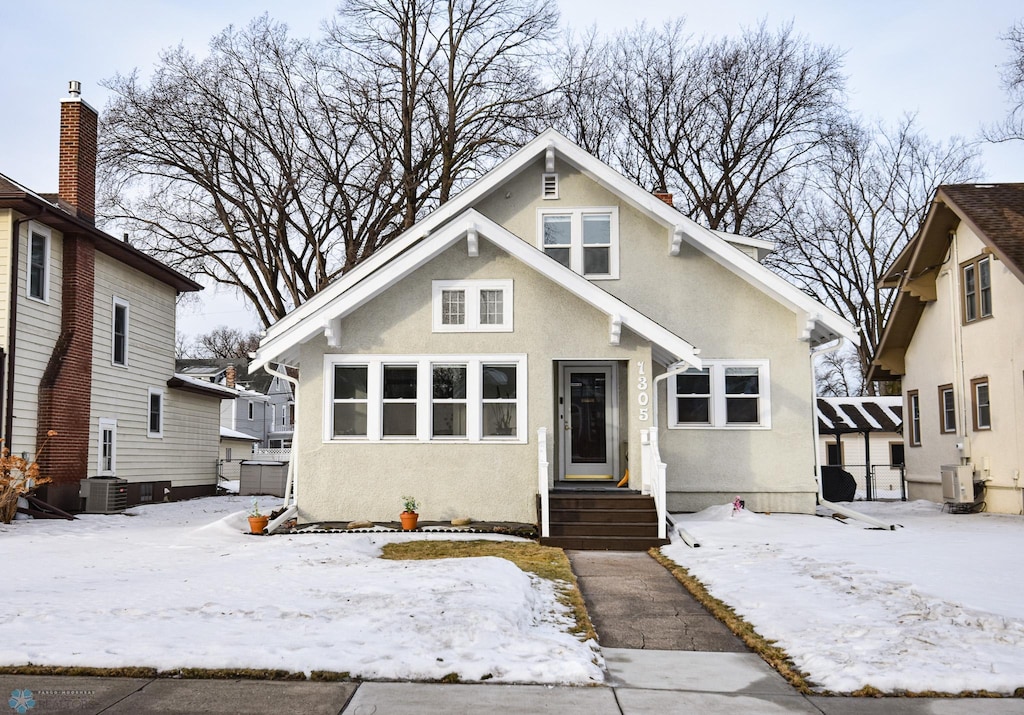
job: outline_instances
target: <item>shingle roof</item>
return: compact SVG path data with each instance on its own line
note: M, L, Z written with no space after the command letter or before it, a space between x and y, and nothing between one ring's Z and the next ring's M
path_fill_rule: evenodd
M817 408L819 432L827 434L854 432L900 432L902 427L902 410L901 397L843 397L817 398Z
M940 191L946 195L962 213L994 247L1003 254L1003 259L1015 266L1018 276L1024 275L1024 183L1007 183L1003 184L982 184L948 185L940 187Z

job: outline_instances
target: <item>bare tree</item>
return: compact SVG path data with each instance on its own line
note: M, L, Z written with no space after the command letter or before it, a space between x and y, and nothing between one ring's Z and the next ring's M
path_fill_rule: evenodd
M195 342L196 347L194 351L196 358L235 359L247 360L250 352L254 352L258 347L261 337L259 331L245 331L225 326L219 326L209 332L196 337Z
M983 138L989 142L1019 141L1024 140L1024 19L1014 24L1002 38L1009 46L1011 57L1002 67L1001 79L1011 103L1011 108L1007 117L1001 122L983 130Z
M116 76L106 83L114 96L102 118L101 160L104 216L128 224L140 245L184 272L236 288L252 304L264 326L272 323L392 237L398 230L390 159L361 133L367 104L360 99L360 86L335 71L337 64L320 46L288 38L285 28L262 17L243 30L228 29L211 42L210 56L200 62L180 47L165 53L148 87L134 75Z
M684 34L684 23L679 19L655 31L643 25L616 38L614 94L620 98L619 115L629 141L617 158L623 172L639 184L674 191L678 209L710 228L754 236L771 230L781 218L776 198L780 185L815 160L817 147L827 139L840 111L844 82L839 51L816 45L794 34L790 25L772 32L763 24L735 38L696 41Z
M624 136L618 101L610 90L615 74L612 43L601 36L594 25L582 35L566 32L558 62L559 72L558 93L552 100L555 127L586 151L605 163L616 165L616 155Z
M356 55L363 74L374 77L376 120L372 127L378 142L395 145L401 172L403 226L410 227L425 209L443 203L465 182L480 175L495 160L543 124L548 112L544 99L552 90L540 81L540 73L559 19L554 0L346 0L329 32L332 43Z
M834 141L822 147L824 154L820 163L807 172L802 184L788 187L788 192L777 199L787 207L775 232L778 250L767 259L771 267L861 328L861 340L857 348L861 381L873 360L884 321L896 296L878 286L881 276L918 229L939 184L970 181L980 173L977 150L958 137L946 143L932 142L919 130L913 117L906 117L894 127L848 124ZM849 386L853 394L873 393L873 386Z

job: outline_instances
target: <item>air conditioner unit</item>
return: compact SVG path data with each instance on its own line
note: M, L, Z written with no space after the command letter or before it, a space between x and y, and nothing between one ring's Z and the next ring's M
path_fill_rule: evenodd
M974 469L972 465L941 465L941 474L943 498L945 503L956 504L973 504L975 500L974 477Z
M122 512L126 509L127 497L127 480L110 477L95 477L80 481L80 497L85 500L84 513L109 514Z

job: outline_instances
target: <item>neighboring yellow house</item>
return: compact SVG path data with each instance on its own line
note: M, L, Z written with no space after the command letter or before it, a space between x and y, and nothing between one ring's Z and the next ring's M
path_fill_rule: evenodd
M882 286L899 290L868 379L879 380L902 378L908 491L910 499L969 502L993 512L1016 514L1024 512L1024 494L1021 470L1024 465L1024 184L947 185L939 188L922 228L883 278Z
M549 542L572 547L641 548L621 530L614 541L593 541L597 519L633 523L635 515L616 510L652 499L654 530L664 536L664 511L691 511L741 498L754 510L813 512L816 501L812 351L857 333L850 324L759 264L767 243L708 231L672 208L670 196L655 196L639 187L550 129L268 330L251 366L299 365L293 471L298 522L397 519L402 494L420 499L422 519L440 521L463 517L492 521L537 523Z
M95 227L96 112L78 96L77 83L73 83L71 96L61 101L60 173L58 194L43 196L0 174L0 358L2 365L0 420L5 445L17 454L33 455L49 430L56 430L40 462L43 474L55 480L39 492L48 503L66 510L79 510L79 481L92 476L128 479L128 504L211 494L215 491L220 400L232 395L174 372L176 296L202 288L197 283Z

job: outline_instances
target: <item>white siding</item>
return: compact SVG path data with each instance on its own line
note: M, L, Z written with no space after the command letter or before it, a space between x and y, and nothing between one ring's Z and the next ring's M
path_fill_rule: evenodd
M93 349L94 357L89 474L96 475L99 418L117 419L117 476L135 482L171 480L173 487L215 483L219 436L219 400L167 388L174 366L175 292L173 288L141 272L115 261L105 254L96 253ZM112 360L112 313L114 296L129 304L127 366L113 365ZM150 438L148 433L149 388L164 389L164 428L162 438Z
M27 298L27 270L28 234L30 223L21 224L19 240L19 259L15 271L18 282L17 291L18 307L16 333L16 371L14 391L14 418L11 448L13 452L34 452L36 440L39 384L60 332L62 291L62 234L55 230L51 231L48 299L46 303Z

